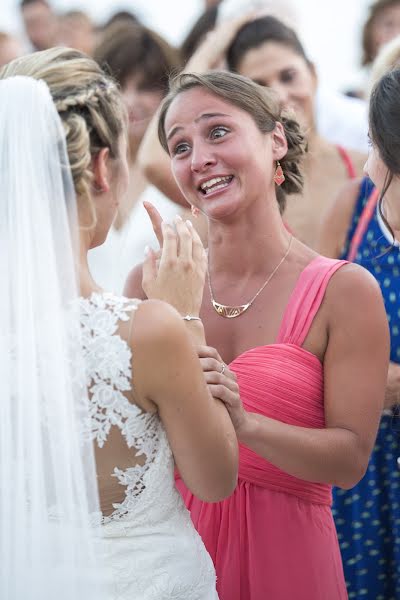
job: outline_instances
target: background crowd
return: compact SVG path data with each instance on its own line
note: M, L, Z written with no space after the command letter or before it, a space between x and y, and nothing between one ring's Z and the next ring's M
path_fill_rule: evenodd
M127 11L116 12L104 23L96 23L82 10L70 10L59 13L48 0L22 0L19 9L24 31L23 36L0 30L0 67L25 54L63 45L81 51L94 59L119 86L127 115L129 184L105 243L89 253L89 267L101 287L121 293L130 270L142 260L146 245L155 246L155 235L142 202L150 201L167 222L178 214L192 222L204 244L208 246L210 231L203 216L190 207L182 190L172 175L169 156L161 146L157 134L157 112L168 90L170 76L182 71L204 74L215 69L224 69L244 76L274 91L283 110L295 115L302 128L309 152L301 159L304 186L294 185L289 196L278 190L279 209L287 231L309 247L327 257L358 263L371 272L382 290L391 337L390 365L387 380L384 412L381 418L377 440L366 474L353 489L333 489L333 508L349 598L365 598L373 600L400 600L400 470L397 465L400 448L397 426L400 391L400 251L378 203L379 195L370 179L362 173L368 151L368 101L374 83L386 72L400 65L400 0L377 0L366 7L364 24L359 33L360 70L357 78L348 78L340 93L327 85L327 73L321 77L308 53L309 44L296 26L296 7L287 2L225 0L204 2L203 10L178 48L141 22L140 15ZM289 153L280 160L284 171L297 168ZM124 291L131 295L138 290L134 283ZM341 44L341 34L338 30L336 43Z

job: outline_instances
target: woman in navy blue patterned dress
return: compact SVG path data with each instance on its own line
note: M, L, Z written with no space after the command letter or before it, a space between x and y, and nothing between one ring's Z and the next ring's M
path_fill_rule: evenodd
M330 256L346 258L360 264L372 273L380 284L385 303L391 335L391 361L384 413L382 417L375 447L365 477L350 491L335 489L333 510L343 559L346 580L350 599L383 600L400 600L400 470L397 465L397 459L400 454L400 437L396 429L395 404L400 400L400 250L379 214L378 202L379 194L370 179L365 178L348 185L331 210L324 223L321 251Z

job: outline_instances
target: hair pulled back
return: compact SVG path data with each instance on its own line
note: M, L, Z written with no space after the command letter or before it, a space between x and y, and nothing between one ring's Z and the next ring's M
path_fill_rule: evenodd
M161 145L168 153L168 147L165 129L165 119L173 100L180 94L196 87L201 87L246 112L252 117L258 128L263 133L269 133L274 130L277 122L282 123L288 144L288 152L280 161L286 179L278 190L277 197L281 212L284 208L286 194L301 193L303 186L303 177L300 167L301 160L306 151L307 146L305 138L296 120L289 115L282 112L281 106L274 92L255 83L249 79L233 73L215 71L211 71L205 74L180 74L171 81L169 93L163 102L160 112L158 126L158 134Z

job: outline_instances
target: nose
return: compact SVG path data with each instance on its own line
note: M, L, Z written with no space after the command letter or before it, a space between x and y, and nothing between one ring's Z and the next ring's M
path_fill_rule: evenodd
M197 173L205 171L208 168L216 164L216 160L213 153L211 148L207 144L202 142L200 142L193 144L191 159L191 167L192 171Z

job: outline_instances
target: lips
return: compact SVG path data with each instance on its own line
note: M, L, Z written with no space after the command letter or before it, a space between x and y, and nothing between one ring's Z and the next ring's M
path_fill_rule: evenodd
M225 176L216 176L204 181L200 184L198 188L202 193L202 194L206 196L220 190L226 188L230 184L233 179L233 175L227 175Z

